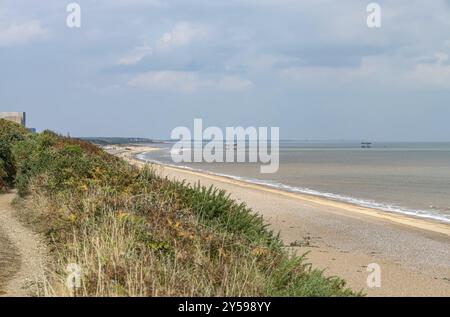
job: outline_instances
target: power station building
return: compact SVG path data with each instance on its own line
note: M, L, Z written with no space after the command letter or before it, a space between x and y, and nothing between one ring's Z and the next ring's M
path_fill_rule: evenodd
M4 119L26 126L26 113L24 112L0 112L0 119Z

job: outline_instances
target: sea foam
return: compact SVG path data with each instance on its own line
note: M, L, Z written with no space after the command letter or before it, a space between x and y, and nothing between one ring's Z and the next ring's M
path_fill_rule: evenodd
M450 215L441 214L428 210L417 210L391 204L382 203L371 200L367 200L328 192L324 192L304 187L292 186L269 180L265 180L254 178L244 177L235 175L213 172L207 170L172 164L151 159L146 158L144 152L136 157L140 160L168 166L216 176L268 187L293 193L297 193L320 197L352 204L357 206L380 210L385 212L401 214L421 218L429 219L446 223L450 223Z

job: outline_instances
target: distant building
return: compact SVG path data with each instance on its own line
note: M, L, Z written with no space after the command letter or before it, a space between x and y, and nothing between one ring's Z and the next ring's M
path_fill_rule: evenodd
M0 112L0 119L4 119L26 126L26 113L24 112Z

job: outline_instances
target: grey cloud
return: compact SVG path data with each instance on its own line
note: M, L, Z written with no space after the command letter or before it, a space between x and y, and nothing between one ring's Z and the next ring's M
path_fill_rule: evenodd
M287 133L286 137L322 138L351 136L355 129L365 128L373 137L389 135L389 130L377 132L387 113L392 124L408 127L421 122L420 116L428 107L441 110L441 114L429 113L422 129L427 129L433 121L441 122L450 98L447 82L450 78L449 61L441 58L437 63L436 54L450 54L450 13L448 0L423 1L417 0L379 1L383 11L382 29L370 30L365 26L365 3L358 0L341 1L321 0L298 1L294 0L163 0L101 1L79 0L82 10L82 28L78 30L68 29L65 25L65 3L58 0L37 1L3 0L6 9L0 10L0 33L13 24L20 25L28 21L38 21L51 35L43 41L29 41L26 47L9 46L0 48L0 104L27 110L33 126L53 128L62 132L69 129L73 135L116 134L166 137L173 124L202 114L214 125L250 124L253 120L266 125L277 124ZM207 27L211 36L193 41L182 39L164 50L158 50L157 44L165 33L173 32L175 26L182 21ZM172 80L182 87L202 87L194 94L179 96L170 94L170 85L164 86L165 91L130 87L127 83L136 76L142 86L154 85L157 78ZM449 125L438 128L434 127L427 138L441 139L450 134ZM362 127L358 125L368 112L373 119ZM414 139L421 136L413 128L407 138ZM330 119L327 126L316 124L324 116ZM129 110L143 114L138 118L126 116ZM401 121L404 112L410 113L411 122ZM237 94L226 89L245 88ZM344 122L358 122L354 128ZM131 124L119 125L124 120Z

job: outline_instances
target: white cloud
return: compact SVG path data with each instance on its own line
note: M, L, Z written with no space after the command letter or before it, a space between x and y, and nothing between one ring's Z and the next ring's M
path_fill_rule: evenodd
M135 6L143 6L162 7L166 7L167 5L168 4L164 1L160 0L104 0L105 5L112 6L110 5L117 6L122 6L126 7Z
M449 58L448 54L440 52L435 55L435 63L421 63L417 64L407 77L412 80L422 85L427 86L432 86L440 88L450 88L450 65L445 63Z
M369 58L364 58L359 67L339 67L317 66L294 67L290 67L280 70L280 78L307 83L320 83L329 82L333 83L340 82L349 82L354 80L358 80L363 78L367 78L374 74L378 71L380 66L378 62Z
M168 71L159 71L155 72L149 72L137 75L128 82L128 86L139 88L153 90L175 91L182 92L193 92L203 88L209 88L227 91L242 91L248 89L254 85L251 81L234 76L229 76L223 77L217 80L205 78L201 77L198 73L194 72Z
M126 55L119 59L118 63L122 65L130 65L138 63L145 57L154 53L154 51L163 50L175 47L189 46L193 42L199 40L206 39L208 35L208 28L203 25L194 24L187 22L178 22L170 32L164 33L158 41L157 41L155 49L154 49L148 45L138 46Z
M36 20L32 20L19 24L12 24L5 27L0 26L0 46L10 46L21 45L26 44L32 41L44 39L48 37L49 31L45 28L41 26L40 22Z
M195 41L205 39L207 38L209 32L207 27L203 25L188 23L190 22L180 22L175 25L173 29L169 32L164 33L158 42L157 45L158 48L168 48L175 47L186 46L190 44Z
M172 90L186 92L191 92L199 88L202 84L197 74L192 72L164 71L160 71L158 72L150 72L138 75L130 80L128 83L129 86L154 90Z
M448 54L447 54L443 52L439 52L435 54L435 58L437 63L440 64L444 63L444 62L448 61L449 57Z
M118 63L121 65L130 65L135 64L139 62L145 57L152 54L153 49L149 46L139 46L141 47L137 47L131 51L131 52L119 59Z
M364 58L358 67L333 67L317 66L293 67L282 69L279 74L280 78L304 85L315 85L351 83L358 83L369 80L383 86L390 87L422 89L432 88L445 89L450 88L450 72L449 55L444 52L439 52L430 57L428 54L417 59L423 61L412 63L418 58L411 59L405 59L400 56L387 56L369 57Z
M232 91L237 91L246 90L252 87L253 83L249 80L234 76L227 76L223 78L218 82L218 87L223 90Z

